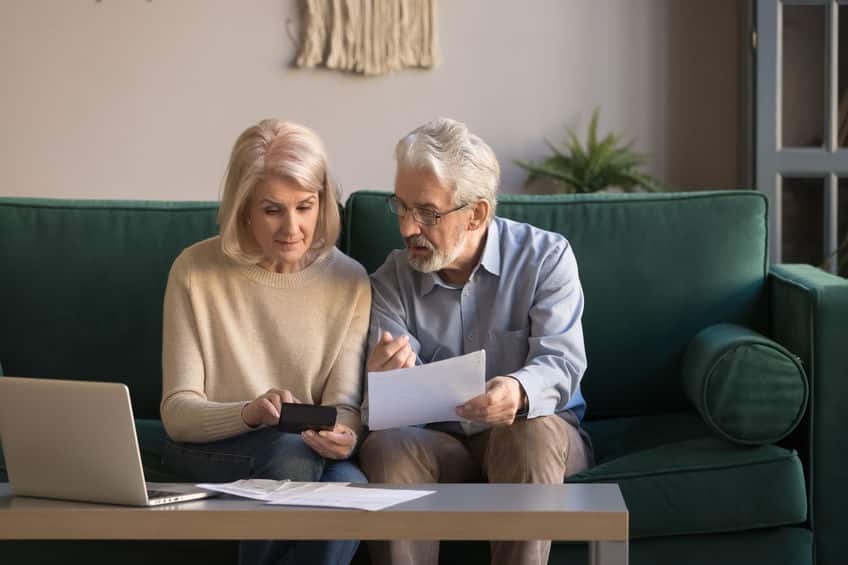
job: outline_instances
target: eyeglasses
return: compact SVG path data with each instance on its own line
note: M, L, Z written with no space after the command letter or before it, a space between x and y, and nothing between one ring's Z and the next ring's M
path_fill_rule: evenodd
M468 206L468 204L464 204L445 212L440 212L429 208L413 207L408 207L395 196L393 195L387 198L387 206L392 213L400 218L405 217L410 211L414 220L418 224L430 226L438 224L441 218L445 216Z

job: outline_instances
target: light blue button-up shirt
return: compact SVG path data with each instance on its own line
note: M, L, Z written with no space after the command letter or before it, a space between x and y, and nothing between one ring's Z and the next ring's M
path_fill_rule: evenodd
M484 252L469 279L462 287L449 284L436 273L421 273L409 267L405 250L395 250L371 277L373 292L368 354L377 342L382 331L389 331L395 337L407 334L420 363L430 363L482 349L486 349L486 379L508 375L517 379L525 390L529 402L528 419L570 411L581 421L586 408L579 384L587 366L581 321L584 303L575 256L568 241L561 235L536 228L530 225L496 217L489 225ZM467 433L480 430L462 426ZM367 406L363 406L363 416L367 418Z

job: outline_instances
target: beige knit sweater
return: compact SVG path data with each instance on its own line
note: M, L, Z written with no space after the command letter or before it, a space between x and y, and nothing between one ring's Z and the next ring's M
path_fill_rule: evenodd
M300 272L289 274L272 273L257 266L242 266L223 254L218 236L189 247L173 262L165 294L163 340L163 394L160 409L165 429L173 440L183 442L208 442L228 438L252 430L241 420L241 406L272 388L287 389L305 403L337 406L339 423L347 425L361 437L360 407L366 338L370 314L371 292L367 275L363 267L334 248Z

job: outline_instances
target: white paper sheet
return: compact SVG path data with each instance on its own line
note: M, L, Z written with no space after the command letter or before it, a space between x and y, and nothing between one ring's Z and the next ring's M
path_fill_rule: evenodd
M476 396L485 393L485 350L479 350L462 356L406 369L368 373L368 424L370 429L375 430L445 421L466 421L455 414L456 407Z
M284 493L301 493L318 489L330 483L310 482L302 482L283 480L257 479L244 479L229 483L209 483L197 484L196 486L203 489L258 500L269 501L276 495ZM350 483L332 483L332 484L345 486Z
M208 490L263 501L268 504L283 505L348 508L374 511L431 494L436 491L369 488L350 487L350 483L333 483L282 481L262 479L246 479L228 483L203 483L195 486Z
M275 505L312 506L360 509L364 510L375 511L429 495L435 492L431 490L409 490L355 487L337 483L321 483L322 487L309 491L277 491L267 503Z

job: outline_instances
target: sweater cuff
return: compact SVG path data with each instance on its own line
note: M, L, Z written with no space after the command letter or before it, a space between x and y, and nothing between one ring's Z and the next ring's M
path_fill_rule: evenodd
M201 417L201 426L206 437L211 441L229 438L238 435L254 430L243 421L242 416L242 409L245 403L243 402L232 402L228 403L216 403L208 405L204 408Z

